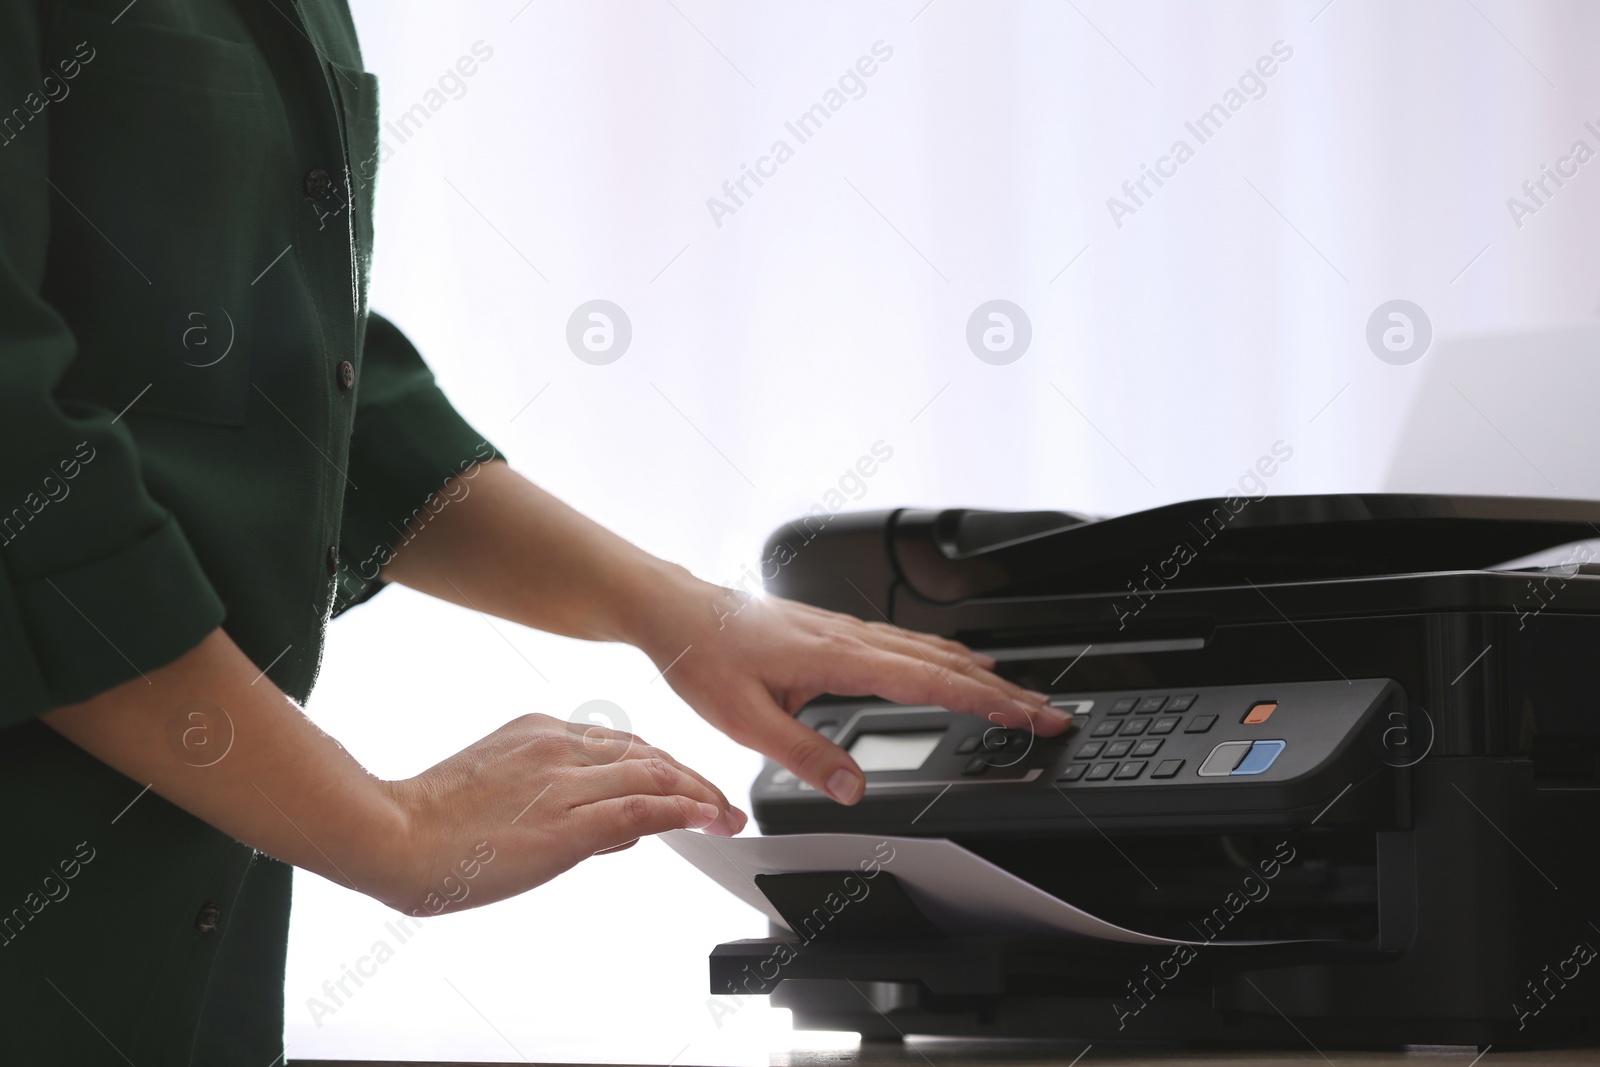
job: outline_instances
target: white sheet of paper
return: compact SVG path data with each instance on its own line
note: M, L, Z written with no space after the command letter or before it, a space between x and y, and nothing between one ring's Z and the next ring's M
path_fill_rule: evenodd
M685 829L661 834L662 841L712 879L781 926L788 926L752 880L759 874L861 871L874 860L892 873L929 919L951 934L1067 934L1120 942L1152 945L1205 944L1261 945L1277 941L1183 941L1146 934L1110 923L1053 896L947 839L822 833L740 838L718 838Z

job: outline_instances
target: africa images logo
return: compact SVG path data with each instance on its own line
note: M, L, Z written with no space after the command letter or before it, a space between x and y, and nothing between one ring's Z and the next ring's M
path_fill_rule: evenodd
M1008 300L994 299L979 305L970 316L966 328L966 338L969 348L978 359L992 365L1005 365L1016 362L1025 354L1031 344L1032 334L1031 320L1020 306Z
M1393 365L1408 365L1421 359L1430 348L1433 335L1431 320L1420 306L1410 300L1394 299L1382 303L1371 313L1366 328L1366 340L1371 351L1383 362Z
M631 343L632 327L630 318L620 306L610 300L594 299L580 305L571 313L566 328L566 337L569 348L583 362L598 366L614 363L624 355Z

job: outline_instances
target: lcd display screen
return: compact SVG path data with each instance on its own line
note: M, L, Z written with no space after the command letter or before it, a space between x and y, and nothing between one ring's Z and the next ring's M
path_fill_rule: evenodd
M937 747L945 732L941 729L928 731L870 732L859 734L847 750L865 772L914 770L920 767Z

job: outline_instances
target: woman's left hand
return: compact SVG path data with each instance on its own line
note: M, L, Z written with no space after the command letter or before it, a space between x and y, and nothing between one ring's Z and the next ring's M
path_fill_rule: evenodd
M866 784L861 769L843 749L793 717L806 703L824 693L846 696L874 695L901 704L939 706L984 717L999 726L1032 729L1044 737L1061 733L1071 722L1070 714L1050 706L1046 695L1021 688L991 672L995 661L953 640L901 629L885 622L869 622L776 597L750 597L684 576L667 610L655 613L652 635L636 642L663 671L666 681L700 715L737 742L766 755L833 799L849 805L861 799Z

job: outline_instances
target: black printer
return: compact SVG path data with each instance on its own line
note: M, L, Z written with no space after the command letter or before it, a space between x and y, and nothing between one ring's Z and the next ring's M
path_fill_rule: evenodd
M710 959L713 994L770 994L802 1029L855 1030L870 1040L914 1034L1344 1047L1419 1044L1546 1046L1600 1041L1600 573L1586 540L1600 538L1600 503L1567 500L1370 494L1197 500L1104 520L1069 513L907 509L796 519L769 539L762 568L768 591L862 618L954 637L997 658L999 672L1075 711L1070 732L1047 739L935 708L826 697L798 716L851 751L868 773L864 800L846 809L769 763L753 785L753 814L765 835L823 831L949 838L1042 889L1113 923L1189 945L1138 945L1071 937L953 934L926 917L886 863L871 895L835 914L819 910L835 877L769 874L757 882L789 929L716 947Z

